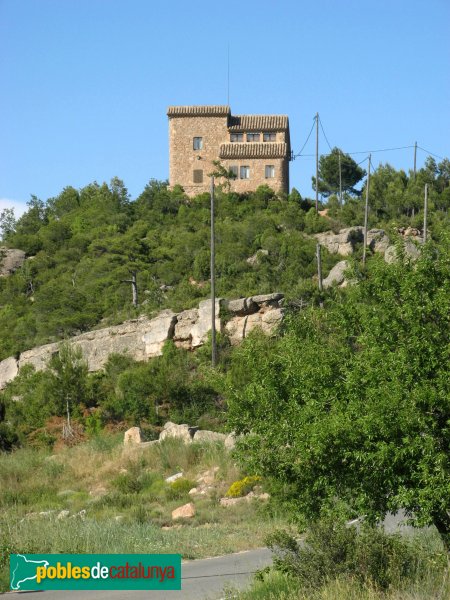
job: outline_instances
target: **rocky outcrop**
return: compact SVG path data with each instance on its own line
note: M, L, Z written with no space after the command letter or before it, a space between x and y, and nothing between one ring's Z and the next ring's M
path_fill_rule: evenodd
M390 245L390 241L387 235L384 230L380 229L370 229L367 234L367 243L370 249L374 252L380 253L384 253Z
M3 247L0 247L0 277L5 277L10 275L18 269L24 265L25 259L25 251L18 249L11 249Z
M193 503L188 503L172 511L172 518L173 520L190 518L194 517L196 512L195 507Z
M403 249L405 257L413 261L418 259L420 255L420 250L418 246L410 239L407 237L403 243ZM388 247L386 251L384 256L384 260L389 264L395 263L397 260L398 251L396 246L393 245Z
M338 234L332 231L328 231L314 235L318 242L320 244L324 247L332 254L340 254L344 256L352 254L354 250L355 244L364 240L364 228L360 226L356 226L340 230Z
M340 285L345 281L344 273L348 269L349 265L348 261L343 260L337 263L331 270L328 275L323 281L323 285L324 289L330 288L333 284Z
M129 445L140 444L142 440L141 439L141 432L139 427L132 427L125 432L124 437L124 444L125 446Z
M264 249L258 249L257 252L248 258L246 260L247 263L252 266L257 266L260 264L262 257L266 256L270 255L269 254L268 250Z
M11 381L15 378L18 373L18 363L14 357L10 357L0 362L0 389L3 389L9 381Z
M101 370L111 354L124 354L138 361L144 361L161 354L166 341L172 339L176 346L192 350L204 344L207 340L211 325L211 300L204 300L195 308L176 314L169 310L163 311L151 319L145 316L125 322L119 325L92 331L73 337L69 341L74 346L80 348L91 372ZM224 329L232 335L232 343L237 343L244 338L248 332L258 326L266 333L271 333L284 317L281 305L283 294L276 293L228 301L219 298L215 300L216 330L221 333ZM52 343L23 352L17 360L12 357L0 362L0 390L13 379L24 365L30 364L38 371L46 368L50 360L59 350L59 344ZM225 328L225 319L231 317Z
M259 295L248 298L230 301L224 305L225 309L231 317L226 324L224 328L230 339L230 342L234 345L239 344L254 328L259 327L265 334L271 334L282 321L284 313L282 306L283 294L279 293L274 293L265 295Z

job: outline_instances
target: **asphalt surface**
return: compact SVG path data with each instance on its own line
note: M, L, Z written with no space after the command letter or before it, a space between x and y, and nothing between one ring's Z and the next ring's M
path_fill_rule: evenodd
M267 549L259 549L220 557L190 561L182 564L182 591L176 591L113 591L109 590L101 591L49 591L27 592L15 592L9 598L19 597L23 600L142 600L216 600L224 597L224 587L231 587L242 590L250 584L255 571L271 564L271 552ZM4 595L5 600L8 596Z

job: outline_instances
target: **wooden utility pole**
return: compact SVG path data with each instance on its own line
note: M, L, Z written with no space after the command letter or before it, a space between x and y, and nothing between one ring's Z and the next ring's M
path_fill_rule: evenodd
M342 181L341 162L341 152L339 149L339 199L340 205L342 208Z
M367 239L368 220L369 198L370 179L371 163L371 154L369 154L368 161L369 161L368 168L368 175L366 185L365 213L364 216L364 237L363 258L363 265L365 266L366 261Z
M427 223L428 201L428 184L425 184L424 203L424 211L423 232L423 243L426 244L427 240Z
M211 260L210 264L211 286L211 311L212 321L211 326L212 336L211 334L212 348L211 361L214 368L216 365L216 338L215 315L215 237L214 194L215 190L214 177L213 175L211 178L211 231L210 252Z
M316 249L317 262L318 278L318 287L320 292L324 291L323 290L322 272L321 263L321 245L317 242Z
M316 119L316 185L316 189L315 202L316 214L318 211L318 193L319 177L318 175L319 167L319 114L317 111L315 119Z
M417 142L416 140L414 147L414 165L413 169L414 175L414 182L416 179L416 166L417 148Z

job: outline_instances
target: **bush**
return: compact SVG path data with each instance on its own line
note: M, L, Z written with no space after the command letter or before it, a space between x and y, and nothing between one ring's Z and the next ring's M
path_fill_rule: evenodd
M297 579L304 588L319 588L328 581L343 577L357 580L364 584L383 590L393 587L401 587L402 581L415 579L420 569L419 551L411 542L397 534L387 534L381 529L366 525L361 526L360 532L355 526L348 527L344 521L337 521L328 517L313 524L301 543L286 532L278 531L271 535L267 541L275 556L273 568Z
M227 497L235 498L244 496L250 492L257 483L261 481L261 478L258 476L248 476L240 480L235 482L231 485L226 494Z
M166 491L166 495L169 500L181 499L187 495L189 491L196 486L195 482L185 478L180 478L170 484Z

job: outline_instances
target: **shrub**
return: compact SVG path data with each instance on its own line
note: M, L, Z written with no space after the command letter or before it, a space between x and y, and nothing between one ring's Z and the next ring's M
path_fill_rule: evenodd
M170 484L169 488L166 491L166 495L169 500L181 499L188 494L189 490L195 487L195 482L185 478L180 478Z
M275 569L296 578L304 588L319 588L327 582L336 578L347 577L382 590L401 586L402 581L413 579L418 575L420 566L419 551L411 542L397 534L387 534L381 529L366 525L362 526L359 532L356 527L348 527L344 521L335 521L332 517L314 523L308 531L302 543L285 532L278 531L271 535L267 541L269 546L275 554L274 565Z
M244 496L250 492L257 483L261 481L261 478L258 476L248 476L240 480L236 481L232 483L225 496L234 498Z

